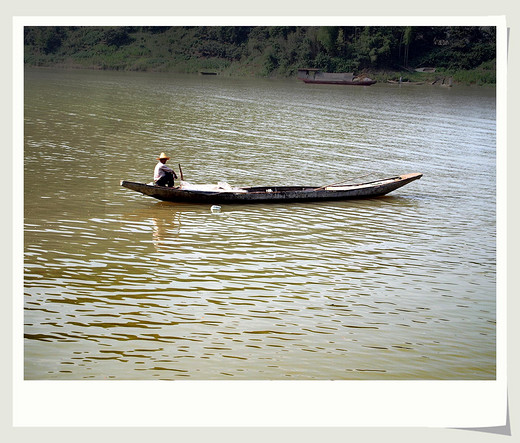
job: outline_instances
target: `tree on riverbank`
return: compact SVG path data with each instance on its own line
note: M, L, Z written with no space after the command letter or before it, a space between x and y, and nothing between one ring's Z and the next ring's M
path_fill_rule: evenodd
M331 72L407 72L420 67L432 67L449 73L474 71L474 78L467 77L469 82L495 83L496 31L494 27L469 27L435 26L428 27L394 26L371 27L355 26L315 27L293 26L213 26L191 27L140 26L126 27L49 27L40 27L26 27L24 31L25 64L29 66L55 66L123 70L194 72L202 70L212 70L231 75L294 76L298 67L315 67Z

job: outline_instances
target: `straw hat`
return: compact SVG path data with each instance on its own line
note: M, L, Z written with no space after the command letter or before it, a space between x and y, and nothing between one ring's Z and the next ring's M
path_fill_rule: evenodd
M171 158L167 156L166 155L163 151L157 159L159 159L157 160L164 159L168 160Z

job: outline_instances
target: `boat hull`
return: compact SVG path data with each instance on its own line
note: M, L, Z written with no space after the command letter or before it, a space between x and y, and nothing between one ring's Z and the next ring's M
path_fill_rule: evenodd
M414 173L366 183L350 185L319 187L289 186L281 187L254 187L242 188L241 192L226 191L222 192L213 192L181 189L177 187L165 187L126 181L121 181L121 186L162 201L211 204L227 204L274 203L299 202L329 200L342 200L368 198L383 196L423 176L419 173Z
M364 86L368 86L372 85L376 83L377 82L373 80L359 81L353 81L331 80L324 80L302 79L303 82L309 84L324 84L339 85Z

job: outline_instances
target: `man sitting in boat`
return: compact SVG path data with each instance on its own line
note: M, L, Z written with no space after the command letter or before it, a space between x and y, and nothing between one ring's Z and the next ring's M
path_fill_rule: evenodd
M174 179L178 179L176 173L170 168L164 164L170 159L163 151L160 156L156 159L159 161L155 167L154 172L154 184L160 186L165 186L174 187Z

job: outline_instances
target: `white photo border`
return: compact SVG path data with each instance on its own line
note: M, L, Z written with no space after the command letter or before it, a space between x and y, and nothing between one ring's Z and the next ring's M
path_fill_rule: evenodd
M332 427L341 426L364 427L453 427L465 428L505 426L507 415L507 302L507 243L506 236L507 128L506 124L507 94L507 32L505 16L455 17L281 17L262 16L242 17L93 17L29 17L13 17L13 258L13 425L27 427L82 426L125 426L225 427L234 426ZM479 381L271 381L26 381L23 377L23 164L19 161L23 148L23 27L40 25L85 26L94 25L123 26L142 24L153 25L324 25L354 24L377 26L392 25L497 26L497 327L496 380Z

